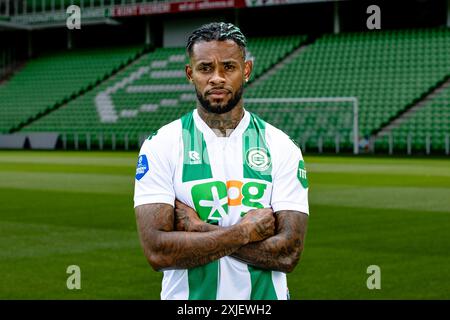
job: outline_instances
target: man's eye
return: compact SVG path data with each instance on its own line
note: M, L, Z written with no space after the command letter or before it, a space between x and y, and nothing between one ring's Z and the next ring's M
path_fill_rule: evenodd
M201 68L200 66L200 71L204 72L208 72L211 71L211 67L209 66L202 66Z
M225 68L225 70L231 71L235 69L235 66L233 65L226 65Z

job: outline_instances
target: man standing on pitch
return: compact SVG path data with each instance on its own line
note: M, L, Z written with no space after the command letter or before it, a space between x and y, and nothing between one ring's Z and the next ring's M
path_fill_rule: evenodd
M197 108L180 118L164 126L146 140L141 148L136 173L134 203L139 233L146 258L155 270L164 271L161 299L289 299L286 273L293 271L302 253L309 211L308 202L308 184L301 151L286 134L244 109L242 96L244 84L249 78L254 64L246 59L246 38L235 25L220 22L202 26L190 35L186 47L189 60L186 70L187 79L194 85L198 100Z

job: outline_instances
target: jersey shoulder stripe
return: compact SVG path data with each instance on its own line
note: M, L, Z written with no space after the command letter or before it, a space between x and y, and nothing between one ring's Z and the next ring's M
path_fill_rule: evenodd
M265 181L272 182L272 163L269 148L266 139L266 122L253 113L250 113L251 117L248 126L242 135L243 159L243 167L244 178L249 178L265 180Z
M197 127L195 124L193 116L193 110L183 116L181 119L182 127L183 153L183 163L182 182L185 182L212 178L212 174L208 154L206 143L204 139L203 134Z

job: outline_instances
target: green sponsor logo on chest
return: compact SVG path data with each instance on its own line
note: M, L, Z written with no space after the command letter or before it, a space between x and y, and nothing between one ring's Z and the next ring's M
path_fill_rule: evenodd
M258 208L265 208L261 201L267 187L267 183L261 183L254 181L245 183L235 180L231 180L226 183L222 181L215 181L194 185L191 190L191 193L195 209L202 220L210 223L215 224L228 214L228 207L239 206L243 205L247 207ZM241 216L246 214L242 211Z
M196 185L192 187L191 191L192 197L194 204L196 210L201 219L210 223L216 223L223 217L227 215L228 211L228 203L227 190L226 186L223 182L219 181L215 181L213 182L205 183Z

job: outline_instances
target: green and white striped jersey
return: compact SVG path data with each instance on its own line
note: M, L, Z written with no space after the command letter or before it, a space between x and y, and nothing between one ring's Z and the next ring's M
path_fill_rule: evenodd
M134 206L151 203L166 203L173 206L176 198L195 209L202 220L222 226L228 226L238 223L245 213L251 209L272 207L275 212L282 210L294 210L309 214L308 199L308 184L302 154L297 146L286 134L247 111L239 124L228 137L218 137L194 110L181 118L165 125L143 143L140 153L136 172ZM283 272L262 270L227 256L208 264L187 270L172 270L164 271L161 295L161 299L287 299L288 295L286 276Z

